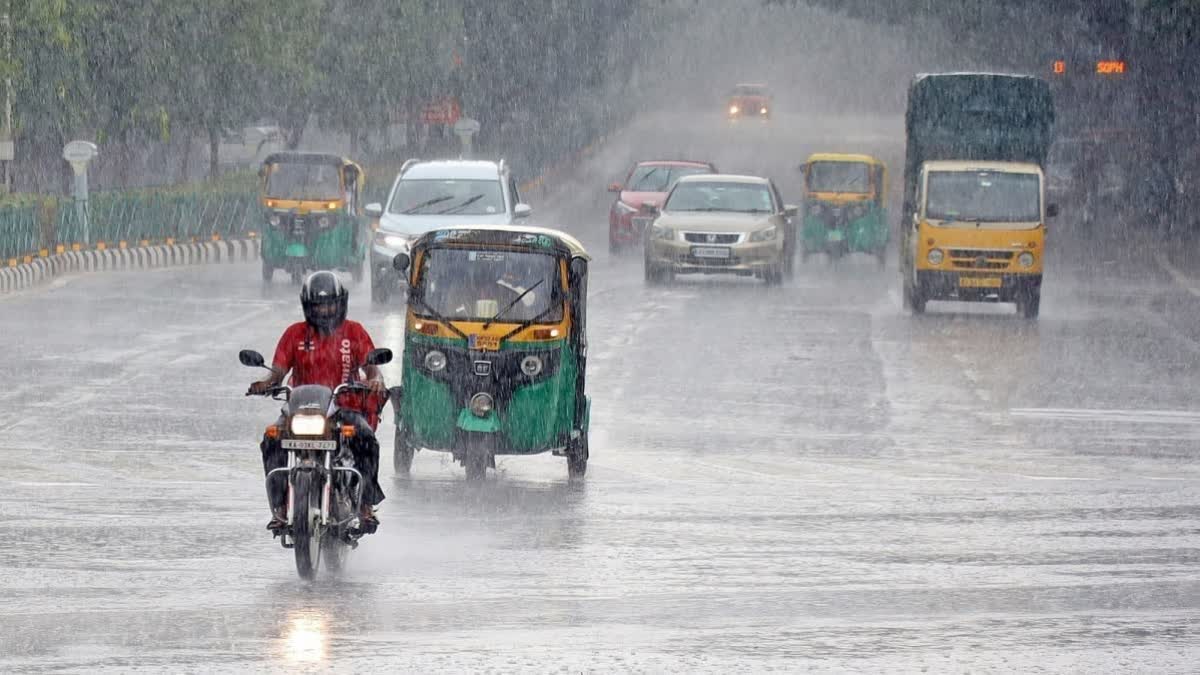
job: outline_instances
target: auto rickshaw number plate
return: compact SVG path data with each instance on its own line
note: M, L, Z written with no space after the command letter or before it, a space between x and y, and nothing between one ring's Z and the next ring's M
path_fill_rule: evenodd
M828 240L832 242L839 242L843 240L843 233L839 230L832 230L828 232Z
M959 279L959 287L984 288L1000 288L1002 285L1002 279L998 277L974 277L964 276Z
M483 335L471 335L469 339L469 349L489 351L499 351L500 347L500 340L499 336Z
M729 259L731 254L730 249L717 247L694 247L692 250L692 255L697 258Z

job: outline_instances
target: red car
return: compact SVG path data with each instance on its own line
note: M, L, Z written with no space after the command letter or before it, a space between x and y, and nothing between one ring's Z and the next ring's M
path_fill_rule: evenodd
M609 247L611 253L618 253L621 249L631 245L641 246L644 229L653 218L639 212L644 203L660 207L673 184L680 178L688 175L718 173L717 167L709 162L682 160L649 160L636 163L629 172L624 183L613 183L608 190L619 195L610 209L609 224Z

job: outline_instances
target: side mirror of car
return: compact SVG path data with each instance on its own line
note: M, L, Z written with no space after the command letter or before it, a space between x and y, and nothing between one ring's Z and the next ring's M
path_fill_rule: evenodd
M525 218L531 215L533 211L532 207L530 205L523 203L519 203L514 206L514 218Z
M258 352L254 350L241 350L239 353L239 359L242 365L250 367L265 367L265 361L263 356Z
M382 216L383 208L381 204L376 202L365 205L364 211L366 215L372 218L378 218Z
M784 207L783 214L788 217L794 217L798 215L799 210L798 206L794 205L785 205Z
M608 192L613 193L617 193L621 192L623 188L620 183L612 183L607 188Z
M408 270L411 261L410 256L406 253L398 253L393 259L393 268L399 273L403 274Z
M1051 203L1046 206L1046 218L1056 218L1059 214L1059 208L1057 204Z
M387 348L377 348L370 351L366 358L366 365L378 366L386 364L392 361L393 357L393 351Z

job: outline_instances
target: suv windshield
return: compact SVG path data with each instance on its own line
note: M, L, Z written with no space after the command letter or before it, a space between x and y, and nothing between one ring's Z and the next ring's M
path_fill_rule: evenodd
M489 215L506 212L500 180L424 179L402 179L398 184L388 208L389 213L399 215Z
M808 190L816 192L841 192L864 193L870 192L870 178L868 165L860 163L842 162L813 162L810 167L808 178Z
M426 251L417 290L419 296L428 308L448 319L487 321L516 301L500 318L507 323L534 321L558 322L562 317L561 282L558 259L551 255L532 252L433 248Z
M330 165L310 163L281 163L272 165L267 181L266 193L268 198L281 199L330 201L342 199L339 167Z
M690 175L705 174L713 173L708 167L693 166L643 165L637 167L630 177L625 187L626 191L641 192L667 192L677 179Z
M1039 175L984 171L958 172L937 171L929 173L926 206L926 217L933 220L981 222L1037 222L1041 220Z
M689 182L676 185L663 210L676 211L725 211L757 213L774 211L770 190L766 185L750 183L708 182Z

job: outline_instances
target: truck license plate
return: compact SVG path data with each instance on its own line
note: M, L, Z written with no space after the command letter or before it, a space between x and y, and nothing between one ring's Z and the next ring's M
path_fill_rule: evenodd
M314 440L292 439L283 439L281 442L281 448L289 450L323 450L332 451L337 449L337 440Z
M959 287L978 288L1000 288L1002 285L1002 279L998 277L976 277L964 276L959 279Z
M724 259L730 258L731 253L729 248L711 247L694 247L692 250L692 255L697 258Z

